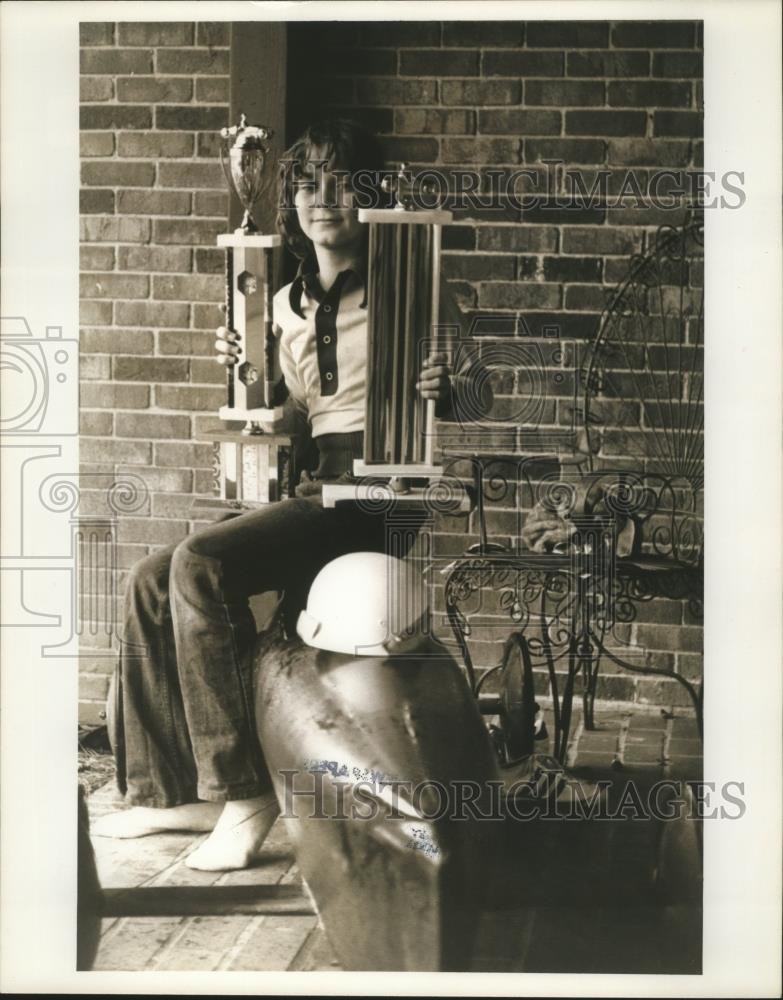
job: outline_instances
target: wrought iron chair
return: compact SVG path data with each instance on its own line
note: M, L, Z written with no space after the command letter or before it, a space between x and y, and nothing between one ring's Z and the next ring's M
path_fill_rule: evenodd
M638 661L621 632L636 620L640 605L660 597L687 601L692 618L702 618L703 541L703 222L692 218L679 227L663 227L651 237L648 252L631 259L626 278L613 290L583 364L578 363L581 430L570 455L561 456L555 471L543 476L534 473L536 455L502 456L517 463L517 476L525 480L535 508L555 516L570 532L568 543L543 551L526 551L518 542L509 548L487 542L484 503L479 506L481 544L455 564L446 582L445 600L448 619L474 685L478 689L468 641L472 628L464 607L469 596L486 587L500 593L500 605L518 628L532 657L547 666L555 726L555 756L565 758L576 678L581 674L585 726L594 727L593 707L600 667L605 657L626 670L674 679L688 694L701 732L702 714L701 687L673 669ZM476 479L480 497L489 498L482 481L496 456L488 456ZM566 662L565 681L555 667Z

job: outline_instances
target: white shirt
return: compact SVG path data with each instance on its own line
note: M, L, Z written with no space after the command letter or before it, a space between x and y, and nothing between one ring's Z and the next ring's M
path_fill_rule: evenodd
M367 308L363 307L364 289L354 272L347 272L343 288L337 284L318 301L302 287L300 305L304 319L291 308L290 297L293 282L281 288L273 298L273 315L278 334L280 368L290 395L297 406L310 419L313 437L334 433L364 431L365 415L367 341Z

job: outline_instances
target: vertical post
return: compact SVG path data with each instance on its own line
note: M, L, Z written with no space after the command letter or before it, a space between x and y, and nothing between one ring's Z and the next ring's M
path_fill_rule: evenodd
M432 230L432 298L431 319L433 335L432 341L434 351L438 346L437 330L439 321L440 299L441 235L441 226L433 223ZM425 440L425 448L424 461L426 465L433 465L435 406L434 400L427 400L425 412L425 426L424 430Z

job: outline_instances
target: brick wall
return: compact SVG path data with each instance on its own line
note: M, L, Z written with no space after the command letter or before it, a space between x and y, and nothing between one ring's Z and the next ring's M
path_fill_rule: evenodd
M82 438L83 512L102 507L106 484L119 473L141 473L150 493L143 506L118 521L120 574L153 547L178 540L195 527L190 511L191 497L211 491L211 449L204 429L223 400L222 371L212 360L213 331L220 319L222 257L214 248L215 236L226 228L227 201L215 145L216 130L228 120L228 26L217 24L89 24L82 25ZM617 193L629 169L643 186L655 168L693 169L701 167L701 27L693 22L474 23L289 24L289 140L306 121L326 112L358 117L383 135L390 161L499 174L557 159L578 172L589 190L597 170L611 171L610 192ZM490 317L495 334L540 337L557 331L563 345L557 382L542 420L558 427L571 421L573 346L594 336L608 290L624 276L630 254L645 250L657 225L677 218L630 203L609 210L603 205L522 211L500 200L485 209L461 209L444 233L444 270L465 313ZM626 638L649 648L648 663L676 667L692 678L700 667L701 630L678 601L647 603ZM598 696L654 704L679 704L683 697L674 682L607 673ZM81 668L85 718L97 715L110 660L86 654ZM438 552L445 556L478 539L474 522L439 526ZM509 630L499 618L496 631L484 631L476 647L479 664L497 662L497 643ZM522 368L499 388L498 407L512 407L526 385ZM490 531L508 536L510 510L493 511Z

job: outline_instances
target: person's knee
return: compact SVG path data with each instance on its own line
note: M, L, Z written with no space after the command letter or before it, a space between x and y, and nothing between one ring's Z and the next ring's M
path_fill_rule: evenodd
M163 550L143 558L135 563L129 572L126 582L126 597L135 606L142 605L150 611L154 613L167 598L171 551Z

